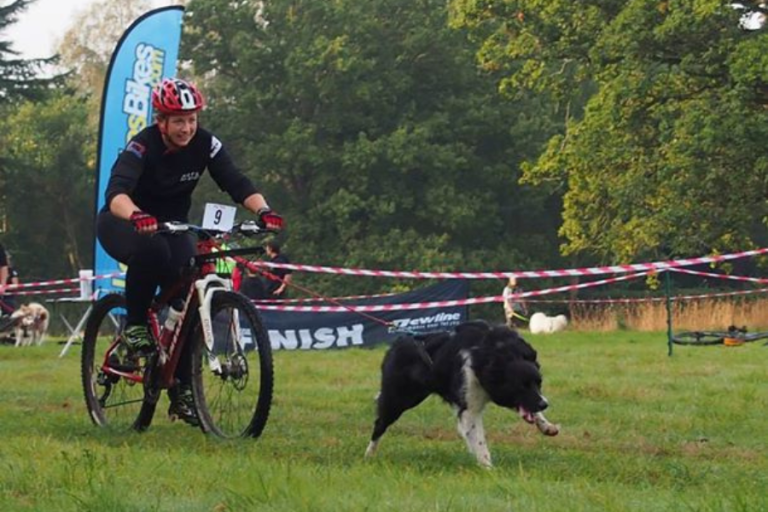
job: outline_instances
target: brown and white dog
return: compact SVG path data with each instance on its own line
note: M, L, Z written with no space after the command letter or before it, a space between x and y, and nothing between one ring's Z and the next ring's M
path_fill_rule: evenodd
M29 346L33 344L38 345L42 344L48 329L50 320L50 315L47 309L42 305L33 301L32 303L21 305L17 310L12 313L11 318L15 320L14 324L15 338L16 339L15 346Z

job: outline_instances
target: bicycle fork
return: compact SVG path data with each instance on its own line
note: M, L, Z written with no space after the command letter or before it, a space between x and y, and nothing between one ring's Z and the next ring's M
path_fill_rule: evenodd
M214 274L208 274L202 279L195 281L195 286L198 293L199 303L199 312L204 338L208 353L207 356L210 369L217 375L223 374L221 363L214 352L214 338L213 319L211 315L211 306L214 294L218 292L231 290L231 282ZM239 311L235 308L229 323L235 337L237 343L240 339L240 334Z

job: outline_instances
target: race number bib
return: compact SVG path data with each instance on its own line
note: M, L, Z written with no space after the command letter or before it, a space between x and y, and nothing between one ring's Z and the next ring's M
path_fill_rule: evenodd
M236 207L211 203L207 203L205 207L202 227L209 230L224 231L228 231L233 228L236 211Z

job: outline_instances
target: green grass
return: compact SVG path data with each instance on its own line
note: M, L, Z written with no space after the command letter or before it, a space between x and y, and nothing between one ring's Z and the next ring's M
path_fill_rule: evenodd
M670 359L662 333L566 333L550 336L528 336L538 351L545 375L544 390L551 403L547 418L561 425L561 435L547 439L510 412L491 405L486 413L486 428L495 465L493 471L478 468L457 434L451 409L434 397L404 416L384 437L376 459L363 460L373 420L373 406L384 349L323 352L281 352L276 354L276 392L270 421L262 438L256 441L221 442L183 424L172 424L160 413L147 434L117 433L92 426L85 411L79 380L79 348L60 359L56 343L26 349L0 348L0 510L101 511L570 511L768 511L766 406L768 399L766 364L768 349L759 342L740 347L678 347Z

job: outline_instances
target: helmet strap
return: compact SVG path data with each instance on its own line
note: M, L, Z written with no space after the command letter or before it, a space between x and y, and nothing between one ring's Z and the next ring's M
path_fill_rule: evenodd
M156 119L156 123L158 126L160 133L165 137L167 133L167 124L168 120L167 117L163 116L157 116Z
M167 119L162 120L158 120L157 124L160 132L162 140L164 144L168 149L167 151L173 152L181 149L181 147L173 143L168 136L166 127Z
M161 135L163 142L168 149L168 151L173 152L178 150L182 148L179 146L173 143L169 137L161 130Z

